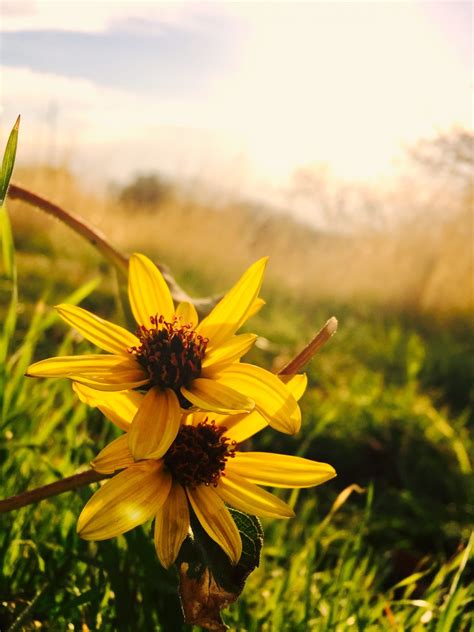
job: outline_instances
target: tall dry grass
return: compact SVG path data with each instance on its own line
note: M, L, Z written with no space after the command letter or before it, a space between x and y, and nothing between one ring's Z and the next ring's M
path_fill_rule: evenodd
M178 275L199 267L200 277L212 279L220 290L249 263L260 256L271 255L268 282L314 299L348 302L366 300L384 305L450 313L473 311L472 191L432 212L431 203L410 214L411 198L409 192L397 191L405 208L403 221L394 222L385 230L366 228L340 234L316 231L284 215L253 209L245 204L227 203L214 206L192 198L175 195L153 211L122 206L109 196L84 192L80 182L65 169L17 168L15 181L66 208L82 215L105 233L118 248L124 251L142 251L169 265ZM68 260L83 256L96 266L99 259L70 230L42 213L17 202L10 202L11 212L16 238L25 255L30 251L31 265L50 265L41 260L41 253L52 255L68 268ZM74 274L72 262L70 273Z

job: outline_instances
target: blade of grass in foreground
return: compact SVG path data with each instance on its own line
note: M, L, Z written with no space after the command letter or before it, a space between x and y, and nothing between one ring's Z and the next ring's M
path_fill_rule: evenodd
M36 306L30 325L21 343L5 364L3 371L5 383L3 391L2 411L3 419L7 417L7 412L13 408L21 407L27 391L23 383L26 367L31 363L37 342L41 337L59 318L54 310L45 311L45 301L39 301ZM97 288L101 279L97 277L85 283L64 299L68 304L77 305ZM14 330L8 333L10 338L14 335Z
M1 205L0 210L0 245L2 253L2 270L0 270L0 279L2 286L0 286L0 293L9 292L10 294L7 304L6 314L4 318L3 326L0 332L0 386L4 379L2 367L4 366L7 357L11 339L16 326L17 304L18 300L17 277L15 258L14 246L9 219L5 207Z
M3 365L7 356L10 339L16 323L17 299L17 279L15 263L14 245L9 221L4 204L14 166L17 148L20 117L18 117L8 139L2 162L0 177L0 241L2 252L3 269L0 280L4 280L11 285L11 295L3 326L3 330L0 336L0 366ZM4 390L3 377L0 370L0 387Z
M0 206L3 206L6 197L12 174L15 161L18 140L18 136L20 120L20 115L18 117L8 139L2 162L2 165L0 175Z

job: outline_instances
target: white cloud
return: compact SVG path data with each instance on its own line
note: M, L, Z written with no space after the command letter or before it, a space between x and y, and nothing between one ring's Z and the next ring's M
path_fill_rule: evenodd
M25 162L68 162L93 180L118 179L126 177L133 171L158 169L169 174L203 178L215 184L226 180L229 187L234 186L235 180L231 177L240 148L231 138L207 125L209 117L202 105L168 99L157 102L128 92L99 86L88 80L35 72L30 69L3 67L2 72L4 84L3 109L1 119L4 126L3 135L7 134L10 123L20 112L22 119L18 160Z
M129 0L2 0L1 31L57 30L90 33L99 33L118 26L130 28L139 28L140 24L145 25L150 23L179 26L183 28L198 28L201 17L216 11L204 4L181 1L166 2L160 1L134 2Z

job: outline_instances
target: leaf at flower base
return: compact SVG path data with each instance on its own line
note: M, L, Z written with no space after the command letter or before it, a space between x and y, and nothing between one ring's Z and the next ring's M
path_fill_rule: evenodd
M242 555L237 565L232 565L229 559L217 543L210 538L193 515L191 519L193 537L188 537L183 544L176 563L179 573L180 583L179 592L186 623L197 625L214 632L223 632L228 629L221 617L221 610L236 601L243 589L247 578L260 563L260 554L263 543L263 532L259 519L229 507L232 516L239 530L242 541Z
M242 555L237 565L233 568L236 573L232 576L227 575L224 577L232 579L234 582L238 579L241 593L248 575L260 564L260 555L263 544L263 539L264 535L260 520L256 517L229 507L229 510L236 524L242 539Z

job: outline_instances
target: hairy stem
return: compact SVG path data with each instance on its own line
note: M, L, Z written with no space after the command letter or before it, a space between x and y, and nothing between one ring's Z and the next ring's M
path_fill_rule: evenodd
M298 373L321 348L334 334L337 330L338 323L336 317L331 317L316 335L313 339L297 356L281 369L278 373L282 375L294 374Z
M110 476L108 475L100 474L90 468L84 472L59 480L32 490L27 491L0 501L0 513L6 513L25 506L78 488L101 480Z
M128 257L120 252L110 244L105 235L86 221L80 216L59 206L48 200L18 185L11 183L8 192L8 197L13 200L20 200L45 212L55 217L67 225L91 244L124 275L128 275ZM217 300L215 297L192 299L179 285L166 267L161 264L157 264L165 279L176 302L185 301L192 302L201 314L205 313L210 310Z
M17 199L36 207L55 217L67 225L78 234L85 238L92 245L98 250L123 273L127 275L128 267L128 258L115 249L107 240L104 234L86 222L83 218L78 215L66 210L44 198L26 189L15 184L11 183L8 192L8 197L13 200Z

